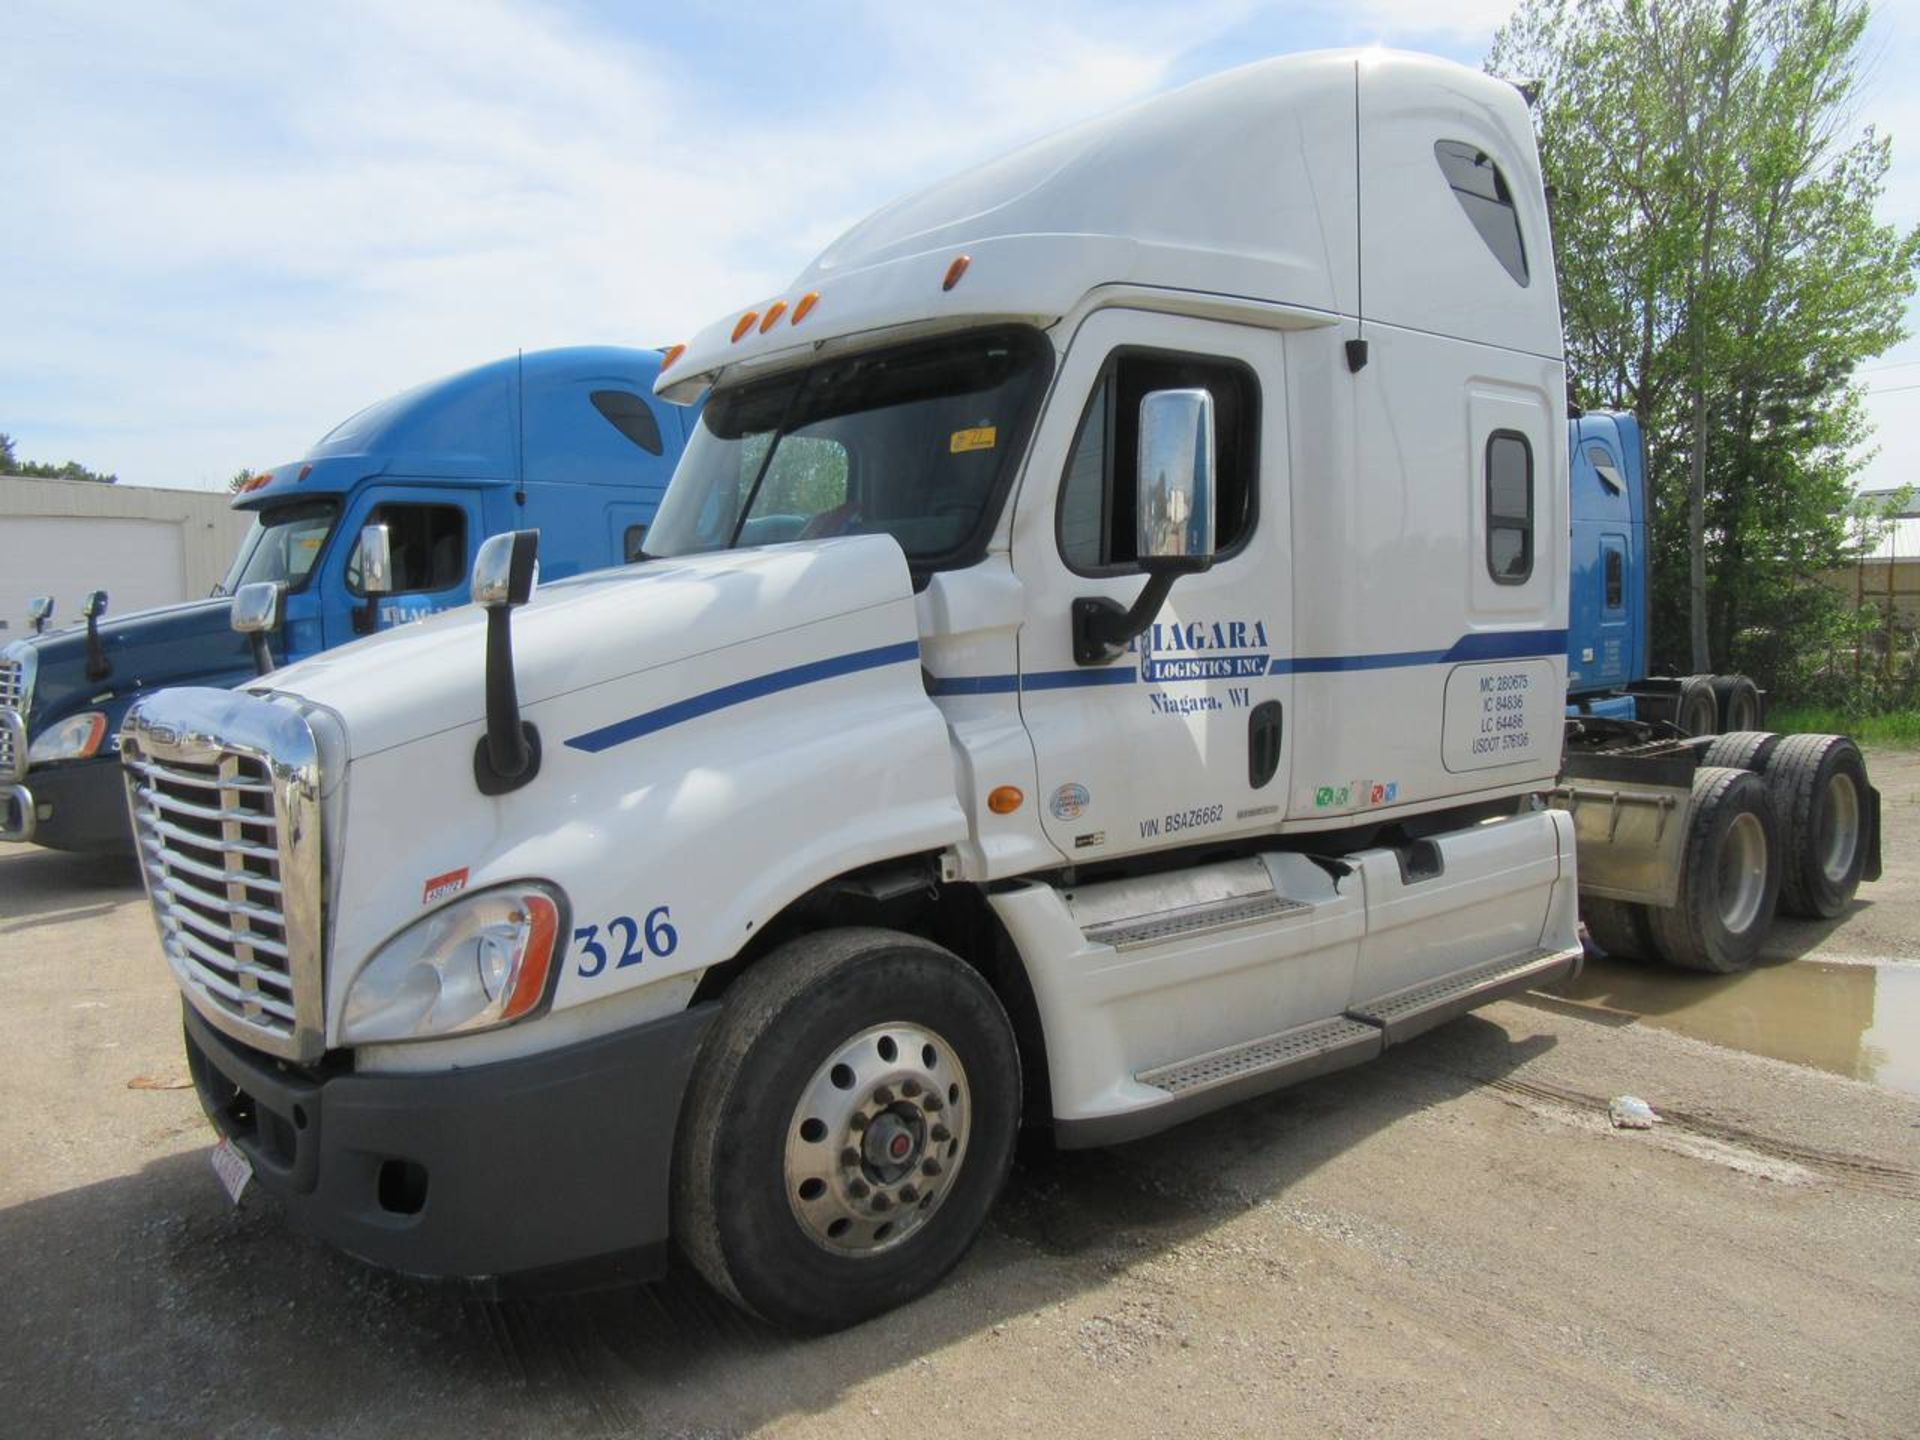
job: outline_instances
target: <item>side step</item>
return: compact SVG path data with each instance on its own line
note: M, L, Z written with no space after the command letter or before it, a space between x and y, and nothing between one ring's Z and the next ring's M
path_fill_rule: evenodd
M1259 1080L1284 1069L1290 1082L1374 1057L1385 1047L1380 1028L1337 1015L1267 1037L1137 1073L1137 1081L1182 1096L1236 1086L1242 1081Z
M1347 1010L1346 1016L1380 1028L1387 1044L1396 1044L1501 997L1573 976L1579 969L1582 954L1578 949L1562 952L1541 949L1516 958L1498 960L1403 989Z
M1058 1122L1055 1141L1066 1148L1116 1144L1150 1135L1212 1110L1372 1059L1391 1046L1503 996L1570 977L1579 971L1581 951L1564 951L1537 950L1516 958L1498 960L1400 990L1338 1015L1238 1045L1137 1072L1134 1080L1167 1093L1166 1101L1112 1115Z
M1123 918L1085 926L1082 932L1089 943L1106 945L1120 951L1154 945L1176 937L1192 937L1215 931L1234 928L1291 913L1309 910L1313 906L1269 891L1263 895L1230 897L1149 914Z

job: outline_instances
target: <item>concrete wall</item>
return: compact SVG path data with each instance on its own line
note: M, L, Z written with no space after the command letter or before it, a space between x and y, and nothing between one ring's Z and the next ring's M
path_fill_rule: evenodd
M84 593L97 588L109 591L111 613L122 613L206 595L224 575L252 517L231 510L225 492L186 491L80 481L0 476L0 642L26 632L26 602L37 593L56 597L55 625L77 619Z

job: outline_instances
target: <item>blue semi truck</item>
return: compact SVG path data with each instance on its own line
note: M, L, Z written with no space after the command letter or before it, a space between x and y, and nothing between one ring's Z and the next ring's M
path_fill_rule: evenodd
M634 559L698 412L651 397L662 356L653 350L577 346L507 358L409 390L361 411L325 435L305 457L246 481L233 504L255 518L225 578L208 599L107 618L105 592L88 595L75 623L0 648L0 839L79 851L130 850L133 844L114 737L127 710L143 693L178 685L231 686L251 678L258 668L251 640L230 625L233 598L242 585L269 580L285 585L282 622L267 639L274 662L295 660L467 600L472 557L487 536L516 529L540 529L542 570L549 580ZM379 527L391 563L384 587L362 583L361 536ZM51 601L35 602L35 623L44 625Z
M1855 743L1839 735L1781 735L1764 731L1765 695L1742 675L1651 675L1651 503L1642 430L1630 414L1590 413L1570 419L1570 535L1567 727L1563 775L1552 802L1575 816L1582 914L1592 938L1608 953L1724 973L1746 967L1762 952L1776 909L1802 918L1835 919L1852 904L1857 886L1880 875L1880 802Z

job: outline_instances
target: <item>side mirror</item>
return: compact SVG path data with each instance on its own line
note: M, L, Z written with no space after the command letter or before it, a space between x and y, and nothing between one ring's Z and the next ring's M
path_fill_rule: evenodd
M538 530L524 530L491 536L481 546L475 558L470 593L471 602L489 609L522 605L530 601L537 579Z
M1157 390L1142 397L1140 412L1136 494L1137 555L1142 569L1149 574L1202 572L1212 565L1215 541L1215 446L1213 397L1206 389Z
M30 598L27 614L34 633L43 633L54 612L54 600L52 596L44 595Z
M392 592L391 547L389 526L383 524L371 524L363 528L359 541L359 554L362 592L368 596L383 595Z
M487 631L485 662L486 732L475 747L474 770L477 789L490 796L508 793L530 782L539 770L541 751L538 729L520 719L512 650L511 611L531 599L537 579L538 531L524 530L490 537L481 546L474 560L471 601L487 610Z
M1215 547L1216 463L1213 396L1203 388L1150 391L1140 402L1136 483L1136 554L1139 567L1149 578L1133 605L1126 609L1108 597L1082 597L1071 603L1075 663L1085 666L1109 663L1155 620L1178 576L1210 570Z
M362 592L365 597L363 608L355 615L355 630L362 634L371 634L377 627L379 597L392 592L393 584L389 527L384 524L369 524L361 530L358 545L358 562Z
M259 674L265 675L275 668L268 642L269 633L279 630L283 622L286 584L279 581L262 581L241 585L232 603L230 624L234 630L250 636L254 661Z
M110 676L111 668L98 633L98 620L106 611L110 600L105 590L93 590L83 600L83 612L87 633L87 654L86 677L92 681L100 681Z

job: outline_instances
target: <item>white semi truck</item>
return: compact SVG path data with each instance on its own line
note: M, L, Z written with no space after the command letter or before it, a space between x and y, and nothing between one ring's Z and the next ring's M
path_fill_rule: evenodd
M722 1292L782 1326L828 1329L870 1316L930 1288L966 1251L1003 1184L1023 1122L1074 1146L1136 1138L1239 1098L1365 1060L1485 1001L1573 974L1580 963L1575 831L1654 857L1647 887L1616 865L1615 903L1705 904L1735 931L1778 890L1771 810L1715 800L1716 825L1757 814L1761 843L1681 884L1660 849L1689 831L1691 751L1657 743L1669 796L1599 775L1562 783L1569 547L1564 365L1547 215L1526 103L1511 85L1435 59L1369 52L1288 57L1222 75L1037 143L887 207L834 242L795 283L668 352L666 398L710 397L637 564L534 589L535 535L492 540L469 607L278 670L243 691L175 690L143 702L121 740L161 945L184 993L187 1054L229 1168L279 1195L295 1221L365 1259L415 1273L502 1276L589 1263L654 1274L673 1241ZM1593 798L1609 785L1647 826L1604 825Z

